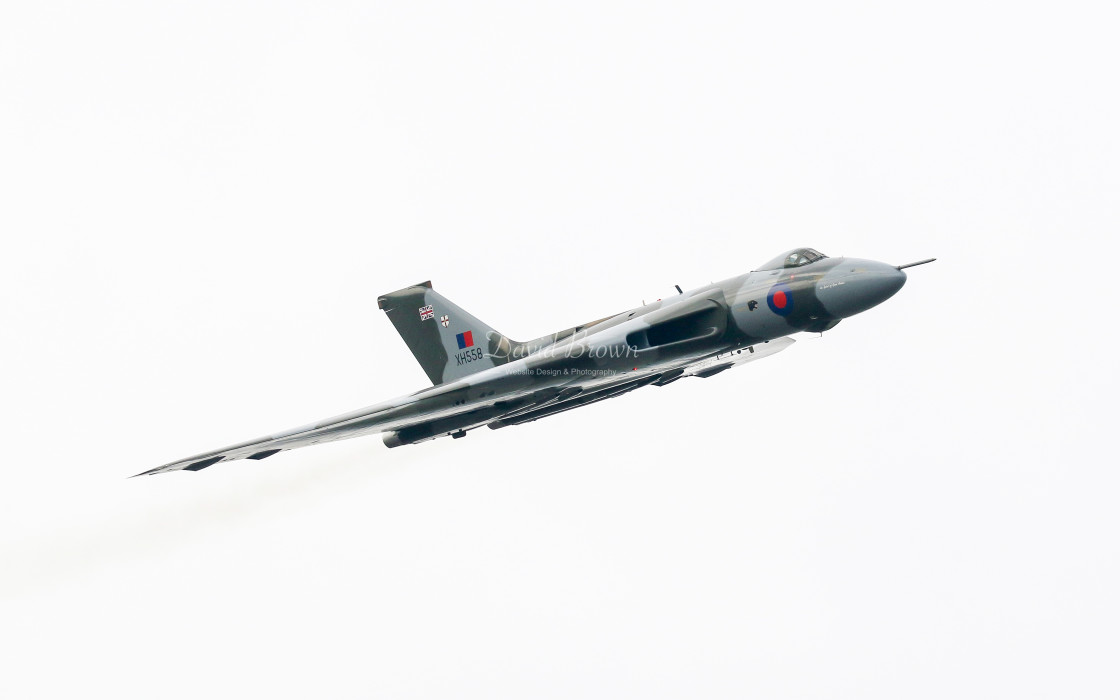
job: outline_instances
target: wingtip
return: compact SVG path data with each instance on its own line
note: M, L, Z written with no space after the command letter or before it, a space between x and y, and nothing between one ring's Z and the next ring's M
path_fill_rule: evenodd
M218 463L227 459L227 455L222 454L210 457L205 459L194 461L184 466L182 462L171 463L136 474L128 478L134 478L140 476L152 475L174 471L189 471L196 472ZM273 454L262 452L257 454L263 456L254 456L255 459L262 459Z

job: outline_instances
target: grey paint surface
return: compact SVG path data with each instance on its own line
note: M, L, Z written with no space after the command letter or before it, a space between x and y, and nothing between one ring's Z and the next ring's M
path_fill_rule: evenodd
M757 270L526 342L509 339L437 293L429 281L380 296L378 302L434 385L424 390L310 424L172 462L142 474L182 470L197 471L222 462L240 459L263 459L284 450L380 432L390 448L447 436L461 437L469 430L484 426L496 429L536 420L652 385L661 387L687 377L708 378L733 367L784 350L794 343L791 334L803 331L824 332L844 318L865 311L893 296L905 284L906 274L899 267L869 260L825 257L809 249L795 249Z

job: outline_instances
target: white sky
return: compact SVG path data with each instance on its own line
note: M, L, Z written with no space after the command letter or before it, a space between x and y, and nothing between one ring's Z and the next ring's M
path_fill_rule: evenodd
M5 3L0 9L0 417L5 445L0 500L0 695L149 697L620 698L1107 698L1120 694L1114 663L1120 653L1120 480L1115 463L1117 201L1120 190L1117 18L1109 3L725 3L222 3ZM774 357L716 377L650 389L534 424L389 451L374 437L187 473L126 481L125 476L182 457L420 389L427 380L375 303L376 295L431 278L442 293L515 339L532 337L745 271L794 245L899 263L935 256L890 302Z

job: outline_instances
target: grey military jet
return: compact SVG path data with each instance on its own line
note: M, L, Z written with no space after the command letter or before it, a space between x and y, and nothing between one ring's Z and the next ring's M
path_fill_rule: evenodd
M434 385L415 393L275 434L186 458L146 471L144 475L182 470L198 471L219 463L242 459L261 460L286 450L380 432L387 447L414 444L446 436L459 439L480 426L498 429L530 422L650 386L662 387L687 377L708 378L731 368L784 350L795 342L789 335L802 331L825 332L846 318L877 306L900 290L907 279L904 269L929 262L933 259L897 266L868 260L828 257L810 248L797 248L748 273L676 295L523 343L508 338L435 292L429 281L380 296L378 302Z

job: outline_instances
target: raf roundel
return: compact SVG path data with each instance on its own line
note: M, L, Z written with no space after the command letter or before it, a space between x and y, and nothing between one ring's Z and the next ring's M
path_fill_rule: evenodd
M772 287L767 296L767 303L771 311L781 316L787 316L791 313L793 306L793 298L792 291L788 285L783 282Z

